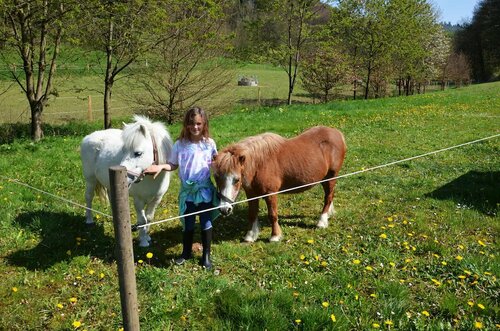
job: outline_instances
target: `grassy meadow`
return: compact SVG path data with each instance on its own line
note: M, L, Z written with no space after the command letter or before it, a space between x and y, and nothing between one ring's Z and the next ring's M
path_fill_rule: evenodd
M141 329L146 330L492 330L500 329L499 276L500 137L338 180L334 202L337 212L327 229L315 229L322 202L322 188L317 186L302 194L279 196L279 216L284 236L280 243L269 243L270 231L263 202L260 214L262 230L259 240L251 245L240 242L247 230L246 204L237 205L234 215L216 220L214 228L213 260L216 269L208 272L201 269L195 259L182 266L173 265L173 258L181 253L181 228L178 221L166 222L151 228L153 242L150 248L134 248ZM0 276L0 330L120 330L122 326L112 221L104 216L98 217L96 226L88 229L84 224L84 209L62 199L84 205L84 184L79 157L79 144L84 135L101 127L99 120L92 123L70 123L56 129L38 144L22 138L0 146ZM345 135L348 151L341 175L474 140L500 134L500 82L414 96L363 101L340 101L327 104L252 108L238 107L229 113L211 118L212 135L220 148L248 136L268 131L291 137L314 125L326 125L339 128ZM178 179L174 173L172 183L156 214L158 220L177 215ZM96 199L94 208L110 215L110 207ZM168 127L174 138L179 132L179 125ZM56 198L23 185L19 182L60 197Z

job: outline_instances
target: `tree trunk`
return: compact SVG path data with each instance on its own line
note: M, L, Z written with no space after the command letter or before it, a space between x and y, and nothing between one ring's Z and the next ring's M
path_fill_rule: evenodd
M369 90L371 75L372 68L371 67L371 62L369 62L368 66L366 83L364 99L368 99L369 94Z
M113 41L114 27L113 18L111 17L109 18L108 33L108 38L106 48L106 53L107 57L106 62L105 87L104 94L104 128L107 129L111 127L110 106L111 101L112 89L114 81L113 78L112 65L114 48L113 47Z
M42 121L43 104L39 102L35 102L30 105L31 111L31 137L33 141L38 141L42 139L43 138Z

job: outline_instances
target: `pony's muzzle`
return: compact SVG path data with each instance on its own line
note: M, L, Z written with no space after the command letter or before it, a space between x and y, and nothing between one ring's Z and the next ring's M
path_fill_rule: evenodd
M227 216L231 214L233 210L233 206L229 204L225 203L222 203L219 209L222 215Z

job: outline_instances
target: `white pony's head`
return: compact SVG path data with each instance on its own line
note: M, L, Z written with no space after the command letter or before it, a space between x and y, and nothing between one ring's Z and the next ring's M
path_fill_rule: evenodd
M128 172L134 176L129 176L129 181L135 181L134 175L140 176L144 170L153 164L161 164L166 163L167 159L171 152L172 146L172 140L167 130L163 124L159 122L152 122L147 117L136 115L134 117L135 122L130 124L125 124L122 132L123 148L123 158L120 165L126 167Z

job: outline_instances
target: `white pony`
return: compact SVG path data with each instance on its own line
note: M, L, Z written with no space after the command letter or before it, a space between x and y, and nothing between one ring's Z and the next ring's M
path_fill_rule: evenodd
M124 124L123 130L115 129L110 129L93 132L85 137L81 144L81 157L83 168L83 173L86 180L86 224L94 224L91 210L94 191L100 196L106 198L106 191L109 195L110 182L109 177L109 166L121 165L127 168L129 180L129 194L133 199L137 217L137 224L144 225L153 220L155 210L169 186L170 180L170 172L164 171L153 180L153 176L141 176L144 169L153 164L162 164L166 162L172 148L172 138L163 124L158 122L151 122L148 118L136 115L132 124ZM148 247L151 239L148 233L148 227L141 227L139 233L139 246Z

